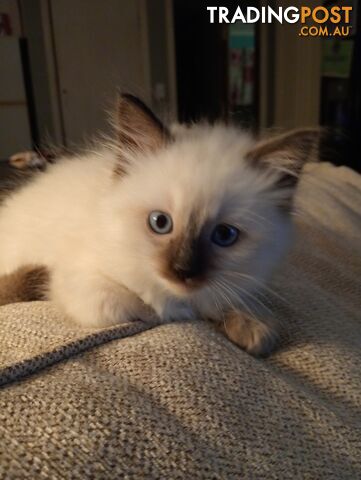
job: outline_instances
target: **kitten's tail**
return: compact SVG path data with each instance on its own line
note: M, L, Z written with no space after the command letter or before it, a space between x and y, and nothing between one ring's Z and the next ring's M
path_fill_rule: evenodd
M32 265L21 267L12 273L0 276L0 305L3 305L11 303L32 301L39 300L46 300L50 276L48 268Z

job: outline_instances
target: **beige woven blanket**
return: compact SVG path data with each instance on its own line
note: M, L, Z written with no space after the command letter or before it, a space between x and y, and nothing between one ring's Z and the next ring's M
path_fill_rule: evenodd
M205 322L189 322L160 326L135 323L111 328L98 332L77 329L66 323L49 303L15 304L0 308L0 479L142 479L361 479L361 213L361 177L349 170L322 164L309 167L299 190L298 205L304 215L298 219L296 246L272 282L272 287L278 294L267 299L283 325L281 349L267 360L254 359L233 345Z

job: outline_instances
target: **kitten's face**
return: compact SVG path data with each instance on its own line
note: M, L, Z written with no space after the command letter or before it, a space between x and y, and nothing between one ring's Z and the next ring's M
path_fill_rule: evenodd
M219 127L206 127L195 129L182 139L171 144L166 148L131 166L127 175L120 179L112 200L114 218L122 222L116 244L127 250L131 272L140 272L142 279L137 279L136 283L148 282L166 290L172 296L192 299L194 303L210 301L210 295L215 297L218 304L229 303L249 290L254 291L268 274L270 269L278 260L288 241L288 217L279 205L283 195L274 188L274 176L268 172L261 172L247 164L244 157L252 141L248 136L240 137L239 132Z
M306 157L306 147L315 143L316 133L312 130L298 131L266 141L258 142L238 130L222 126L197 126L183 130L171 139L167 131L145 106L130 96L121 97L119 112L119 158L115 171L116 175L108 197L105 219L108 265L109 273L137 293L149 304L160 294L173 298L188 299L195 306L210 316L230 307L246 303L278 262L289 242L290 230L289 213L298 174Z

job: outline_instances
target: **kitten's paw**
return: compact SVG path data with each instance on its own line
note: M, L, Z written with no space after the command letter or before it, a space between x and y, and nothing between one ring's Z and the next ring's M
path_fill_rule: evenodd
M276 346L279 340L279 335L276 329L268 324L264 323L249 315L249 314L238 311L231 311L226 317L222 329L225 335L233 342L250 354L257 357L265 357L269 356Z
M44 300L46 299L50 275L49 271L44 267L30 265L21 267L11 273L0 276L0 305L4 305L9 303L35 301L36 300Z

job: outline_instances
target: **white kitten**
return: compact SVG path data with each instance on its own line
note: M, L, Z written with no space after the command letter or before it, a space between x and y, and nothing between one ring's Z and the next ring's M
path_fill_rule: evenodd
M44 266L50 273L49 298L59 304L67 314L82 325L98 327L156 315L165 321L187 318L208 318L221 323L228 337L251 353L258 355L269 353L275 342L276 334L267 319L256 320L250 313L254 293L268 277L286 250L290 240L290 214L297 177L307 156L304 149L313 143L317 134L311 130L299 131L258 143L249 135L237 129L224 126L195 125L172 136L139 100L129 95L123 95L118 102L117 138L113 145L100 147L98 152L76 157L61 159L7 199L0 209L0 274L9 274L26 265Z

